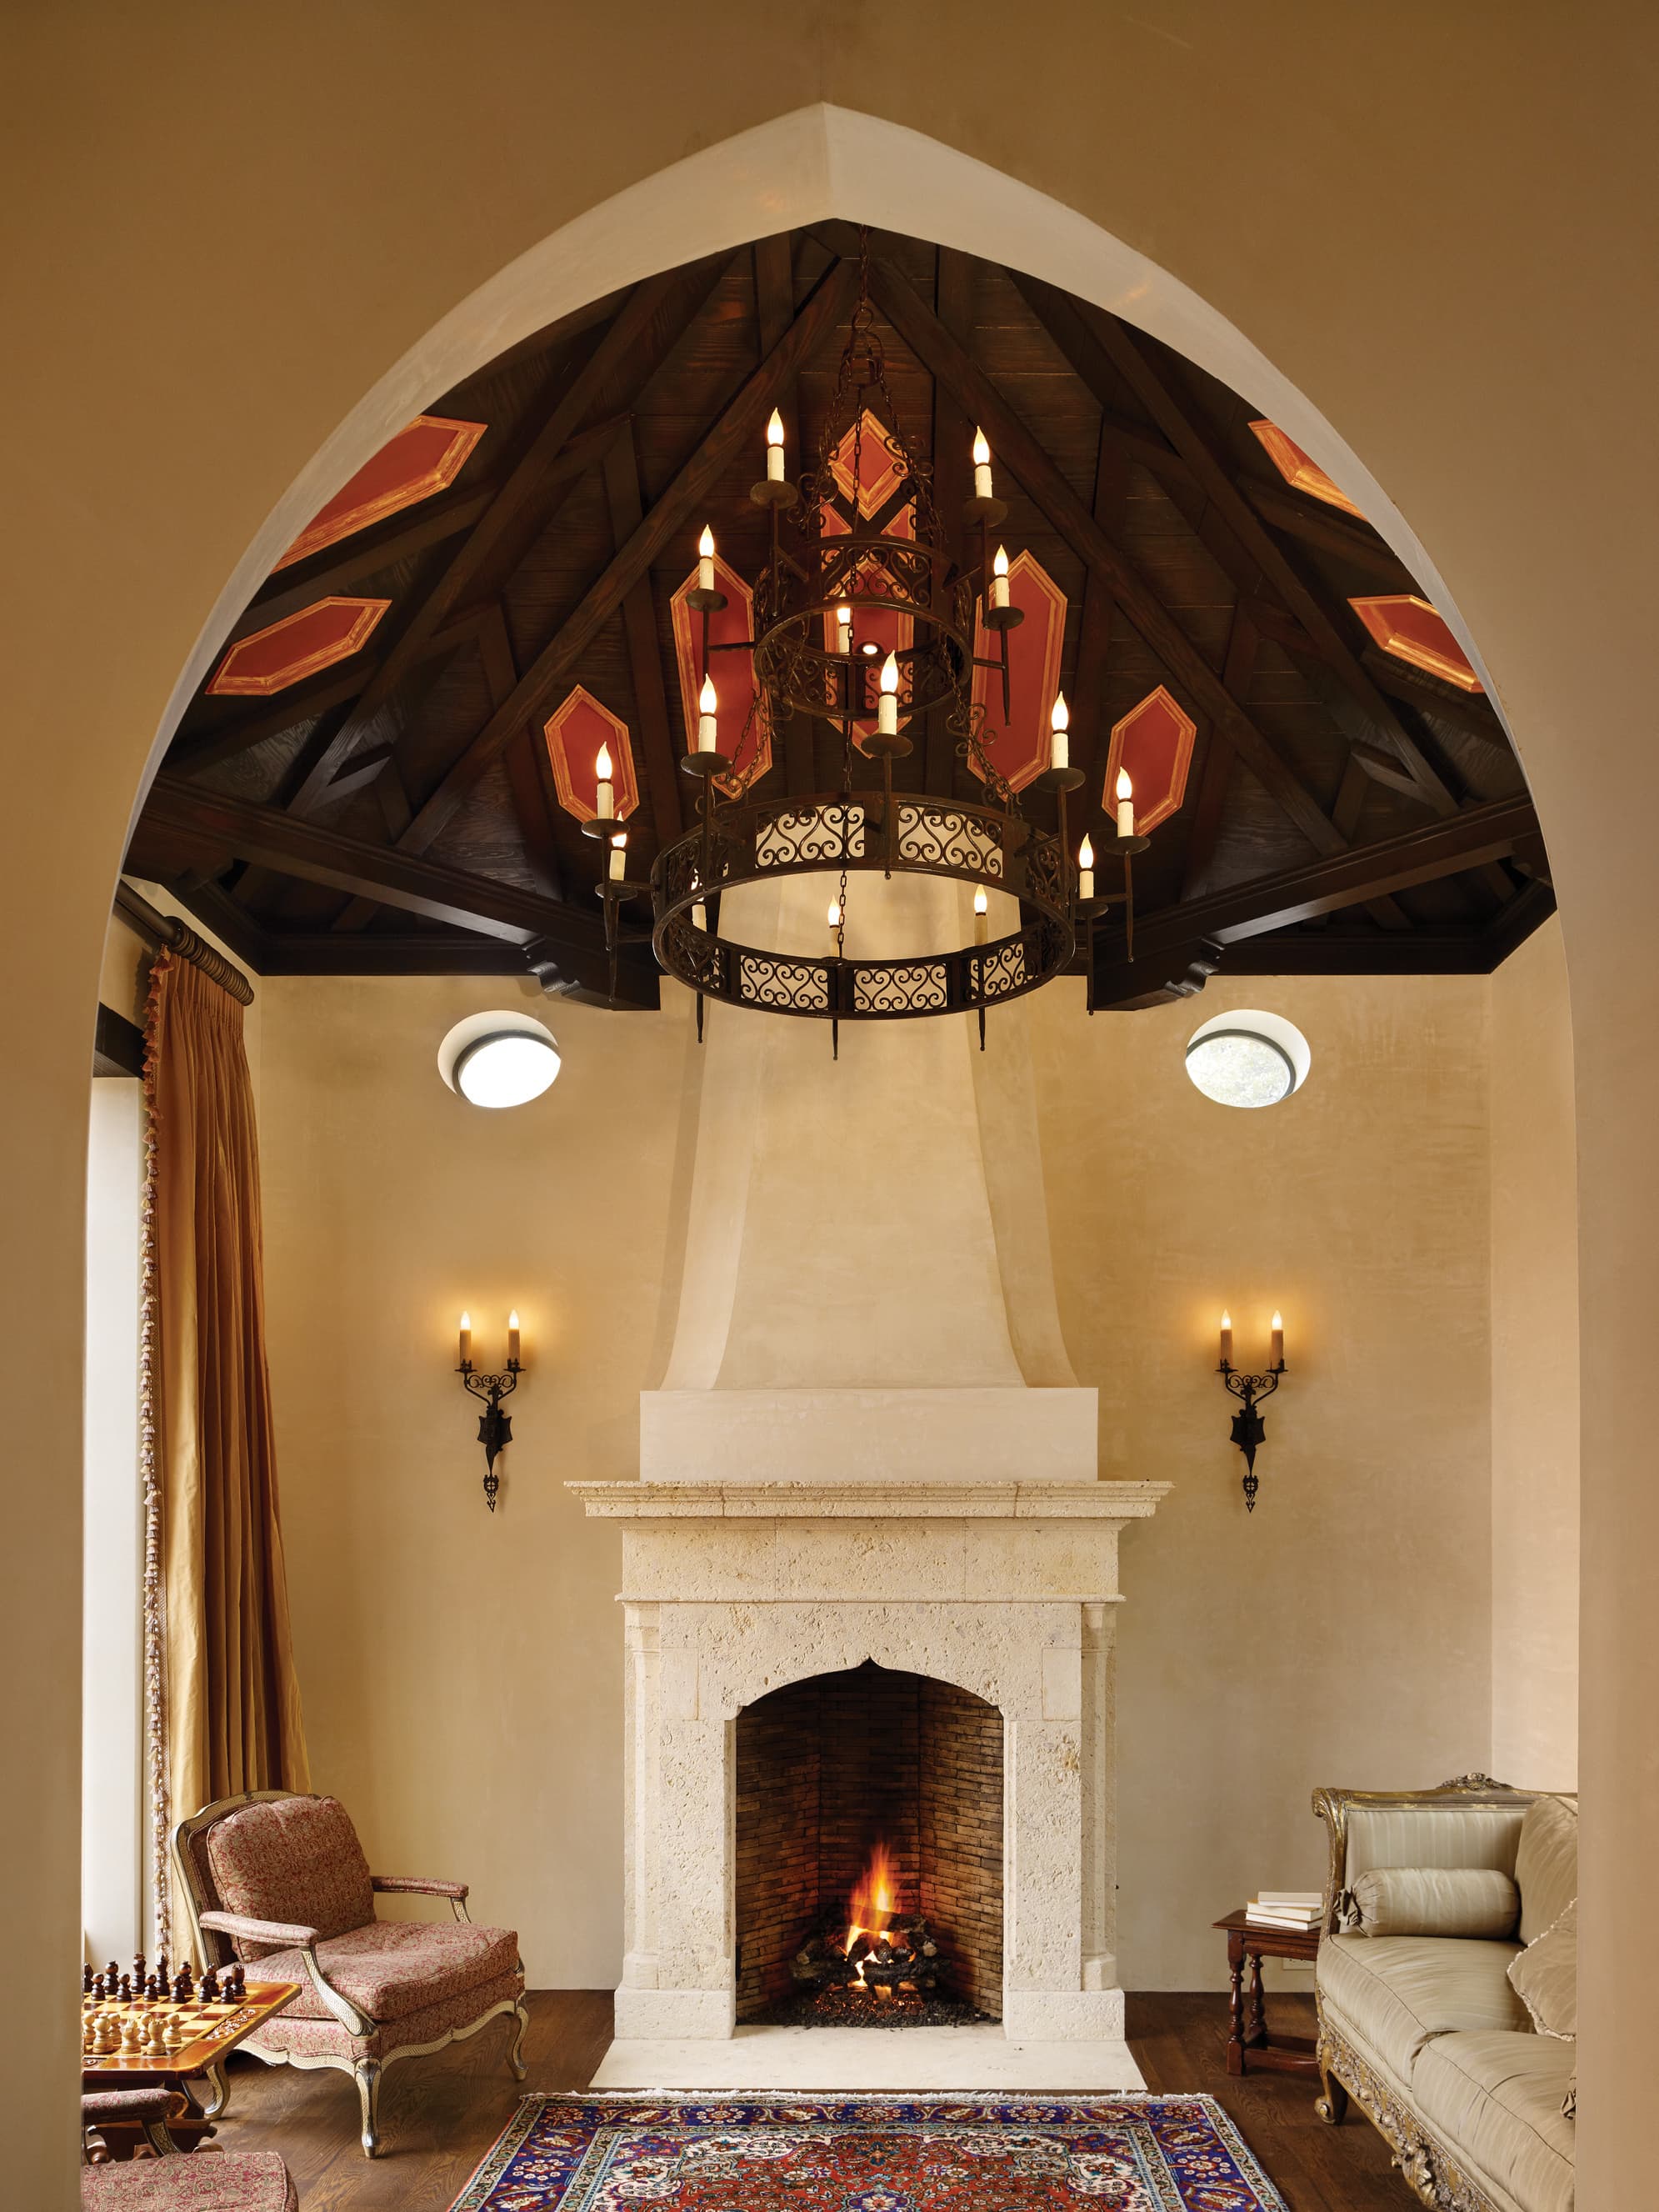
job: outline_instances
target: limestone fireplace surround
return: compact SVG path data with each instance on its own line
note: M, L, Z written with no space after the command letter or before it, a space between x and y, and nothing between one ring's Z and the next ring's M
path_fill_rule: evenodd
M1115 1960L1114 1655L1119 1530L1152 1513L1168 1486L1154 1482L913 1474L907 1480L691 1480L647 1474L640 1481L571 1485L590 1514L622 1523L626 1644L625 1961L615 2011L617 2038L672 2041L731 2036L736 2021L734 1734L739 1711L785 1684L866 1662L952 1683L996 1706L1003 1715L1005 1795L1003 2028L1011 2041L1121 2040L1123 2003Z

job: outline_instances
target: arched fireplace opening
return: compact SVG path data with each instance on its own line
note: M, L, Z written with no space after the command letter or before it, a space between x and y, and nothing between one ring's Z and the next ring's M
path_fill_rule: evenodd
M790 1684L744 1707L736 1720L735 1921L737 1942L737 2019L884 2025L1003 2015L1003 1718L997 1707L951 1684L867 1662Z

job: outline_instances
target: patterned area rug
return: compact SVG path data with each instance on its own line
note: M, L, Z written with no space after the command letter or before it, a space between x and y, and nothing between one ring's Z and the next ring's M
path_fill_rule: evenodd
M1215 2100L1200 2095L811 2096L591 2093L581 2096L528 2096L452 2208L452 2212L1285 2212L1284 2203Z

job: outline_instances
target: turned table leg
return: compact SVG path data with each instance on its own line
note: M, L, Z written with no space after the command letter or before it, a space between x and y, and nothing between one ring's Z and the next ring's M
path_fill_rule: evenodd
M1227 2050L1227 2070L1230 2075L1242 2075L1244 2072L1244 2016L1243 1980L1244 1953L1242 1936L1237 1930L1230 1930L1228 1942L1231 1988L1229 2037Z
M1251 1978L1249 2017L1246 2041L1247 2045L1262 2045L1267 2041L1267 2032L1261 1958L1260 1953L1253 1951L1249 1954Z

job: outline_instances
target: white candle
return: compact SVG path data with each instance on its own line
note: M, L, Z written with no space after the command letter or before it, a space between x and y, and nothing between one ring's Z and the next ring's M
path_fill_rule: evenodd
M990 603L993 608L1006 609L1009 605L1009 562L1005 548L1000 545L994 558L990 594Z
M1069 765L1069 711L1062 693L1057 695L1051 713L1051 768L1066 769Z
M975 944L981 945L988 941L988 894L982 886L975 889L974 898L975 931Z
M837 650L843 654L850 654L853 647L852 617L850 606L842 605L836 609Z
M615 809L614 797L613 763L606 744L602 744L596 757L596 815L600 819L613 819Z
M781 482L784 481L784 428L779 410L775 408L767 425L767 476L769 482Z
M828 925L833 940L838 938L842 921L842 911L838 900L831 899L828 908Z
M1135 835L1132 782L1126 769L1120 768L1115 783L1117 835L1121 838L1133 838Z
M895 653L890 651L880 672L878 721L878 734L891 737L897 735L897 704L898 670Z
M1231 1366L1233 1354L1233 1336L1230 1312L1224 1309L1221 1316L1219 1344L1219 1358L1222 1364Z
M708 929L708 916L706 906L701 900L693 904L691 910L692 925L698 930L706 933Z
M1079 850L1079 896L1081 900L1092 900L1095 895L1094 884L1094 855L1091 843L1086 834Z
M459 1364L464 1366L469 1364L471 1359L471 1332L469 1311L464 1310L459 1318Z
M1284 1365L1284 1332L1282 1313L1276 1309L1272 1316L1271 1330L1271 1349L1270 1364L1274 1369Z
M609 879L616 883L624 879L626 832L618 835L611 839L609 867Z
M981 499L991 499L994 495L990 448L981 428L976 427L972 452L975 471L975 497Z
M706 674L699 696L699 713L697 750L712 752L717 750L717 732L716 728L717 696L710 677Z
M697 587L700 592L712 592L714 588L714 542L711 528L706 525L698 541L698 568Z
M520 1325L518 1313L516 1309L510 1310L507 1324L507 1358L509 1364L517 1364L520 1358Z

